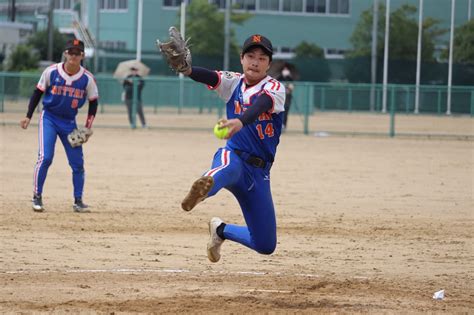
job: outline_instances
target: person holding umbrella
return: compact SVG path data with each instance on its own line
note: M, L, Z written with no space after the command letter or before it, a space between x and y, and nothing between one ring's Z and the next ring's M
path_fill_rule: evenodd
M137 95L137 103L136 112L138 114L142 127L145 128L147 127L143 110L142 101L142 91L145 84L144 81L138 72L138 68L133 65L130 69L131 73L126 77L123 83L123 86L125 94L125 103L127 108L130 125L134 128L135 126L133 122L132 106L133 104L134 80L138 80Z

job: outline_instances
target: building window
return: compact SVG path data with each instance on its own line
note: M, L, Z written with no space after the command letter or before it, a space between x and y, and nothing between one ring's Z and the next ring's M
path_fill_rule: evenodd
M100 48L108 50L111 50L122 51L126 49L126 42L122 41L100 41Z
M215 5L220 9L222 9L226 8L226 0L210 0L209 3Z
M334 14L348 14L349 12L349 0L329 0L329 13Z
M303 10L303 1L301 0L283 0L283 11L288 12L302 12Z
M279 11L279 0L260 0L259 3L259 9L263 11Z
M128 8L128 0L101 0L99 1L100 9L103 10L122 11L127 10Z
M294 57L295 56L294 49L290 47L286 47L282 46L283 47L274 47L274 58L281 59L290 59Z
M234 0L234 8L244 10L250 10L255 11L256 9L256 0Z
M325 50L325 57L328 59L343 59L346 53L346 50L341 49L329 48Z
M278 12L293 13L326 14L336 14L347 15L349 14L350 0L231 0L231 3L234 9L241 10L263 12L274 11ZM163 7L172 8L178 8L184 0L163 0ZM226 0L208 0L208 3L217 6L218 9L222 10L226 8ZM113 2L118 0L100 0L102 4L105 1ZM192 0L185 1L189 4Z
M177 7L181 5L181 2L183 2L183 0L164 0L163 2L163 6L166 7ZM189 0L188 3L190 2Z
M128 9L128 0L119 0L118 4L118 8L121 9Z
M326 1L328 0L306 0L306 12L311 13L320 13L325 14L326 12Z
M74 7L79 0L54 0L54 4L53 2L54 8L56 10L70 10L74 9Z
M318 13L326 13L326 0L317 0L316 11Z

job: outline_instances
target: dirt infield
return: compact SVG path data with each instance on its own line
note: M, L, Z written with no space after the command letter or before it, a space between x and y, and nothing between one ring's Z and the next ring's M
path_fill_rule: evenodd
M61 143L57 142L55 160L49 171L44 193L45 213L34 213L30 206L33 167L36 159L37 131L35 125L24 131L15 125L0 125L0 313L116 313L251 313L383 313L430 312L449 313L470 312L474 309L473 194L473 141L356 137L312 137L292 133L283 135L272 176L272 188L277 214L279 240L275 253L269 256L260 255L234 243L224 242L221 261L215 264L208 262L205 249L208 238L207 222L215 214L232 223L244 223L234 197L225 191L199 205L190 214L182 211L179 205L193 180L209 167L214 152L223 142L214 138L211 131L99 128L86 146L86 176L85 199L93 208L90 214L73 214L71 173ZM439 301L432 299L433 292L445 289L446 299ZM209 116L206 121L215 121L215 116ZM473 130L464 124L463 130Z

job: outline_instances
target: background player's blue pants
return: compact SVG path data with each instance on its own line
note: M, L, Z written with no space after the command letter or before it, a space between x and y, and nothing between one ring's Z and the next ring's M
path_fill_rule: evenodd
M275 250L277 241L275 212L270 189L270 177L269 170L254 167L243 161L232 149L226 148L221 148L216 153L213 160L211 169L203 175L208 176L213 176L214 180L214 185L209 193L209 197L215 195L220 189L225 188L229 190L237 199L241 207L245 221L248 226L242 226L226 224L224 231L224 238L240 243L262 254L271 254Z
M73 174L74 198L82 198L84 183L84 164L82 146L72 148L67 139L67 135L77 127L75 120L69 120L57 117L44 110L40 117L39 122L38 139L39 143L38 158L34 171L34 194L42 194L48 170L53 160L57 137L58 135L65 149L69 164L72 168Z

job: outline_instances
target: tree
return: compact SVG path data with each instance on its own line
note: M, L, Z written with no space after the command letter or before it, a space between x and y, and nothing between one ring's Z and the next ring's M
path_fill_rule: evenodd
M30 37L27 42L28 44L38 50L39 54L40 60L47 60L48 44L48 32L49 31L46 30L37 32ZM67 39L65 35L60 33L57 29L54 29L53 34L53 60L51 61L57 62L61 62L62 55Z
M417 54L418 20L416 7L411 5L404 5L399 8L390 14L390 26L389 53L390 59L395 59L416 60ZM372 8L363 12L359 21L350 39L354 49L347 55L350 57L366 57L371 55L372 32L373 10ZM425 61L434 61L435 44L439 36L445 34L448 30L438 28L439 21L429 17L423 20L422 25L422 54L421 58ZM385 13L386 7L380 4L378 13L377 38L377 56L383 56L384 47L385 25Z
M224 40L225 36L224 31L224 13L219 12L217 5L209 4L207 0L193 0L188 8L186 23L186 38L190 37L191 50L193 54L217 57L223 56L224 52ZM240 14L231 13L231 22L235 24L241 25L252 16L246 13ZM240 45L236 43L235 36L235 31L231 28L231 52L238 53Z
M456 28L454 33L453 50L453 59L455 63L474 64L474 20L472 19L464 24ZM443 51L442 56L443 58L448 59L449 55L449 44L447 49Z
M36 70L39 60L37 54L32 46L26 45L18 45L9 57L7 68L8 71L19 71L17 72L23 71Z
M417 8L410 5L403 5L390 14L389 63L389 83L415 83L417 50L418 24ZM359 21L350 39L354 49L346 55L344 70L346 76L350 82L370 83L371 79L371 63L370 58L371 54L372 34L373 8L363 12ZM422 42L421 59L426 63L435 63L435 43L439 42L438 37L444 34L448 31L438 27L439 21L429 17L422 20ZM377 81L381 82L383 69L382 62L384 51L385 25L385 6L380 4L378 13L377 38ZM434 80L435 74L429 70L436 68L431 65L423 71L422 81L429 82Z
M300 76L301 80L307 81L326 82L328 81L331 73L329 67L327 60L325 59L324 50L315 44L309 43L304 41L297 45L294 50L295 54L294 62Z
M315 44L308 43L304 41L297 45L294 50L296 58L300 57L317 58L324 58L324 50Z

